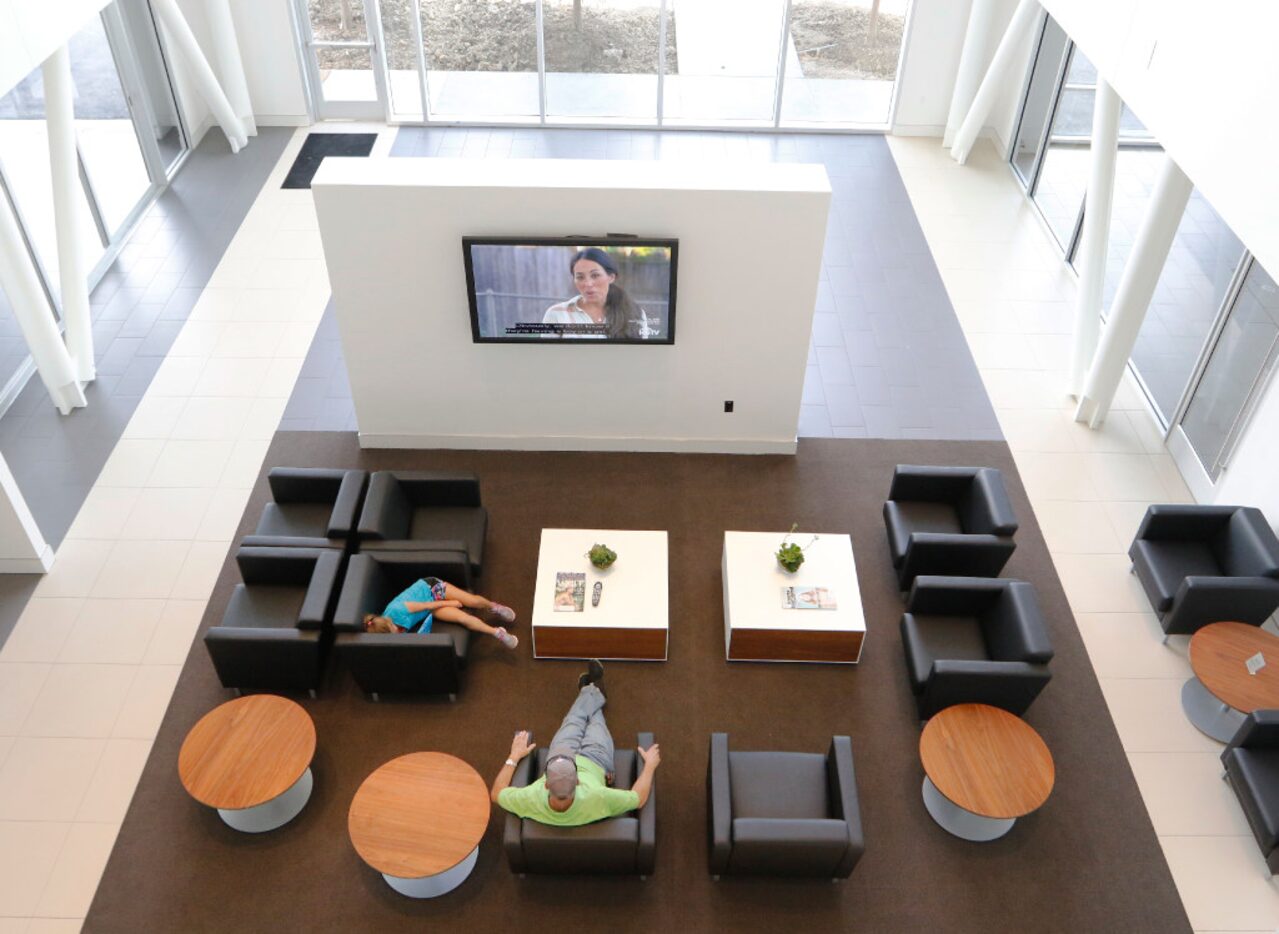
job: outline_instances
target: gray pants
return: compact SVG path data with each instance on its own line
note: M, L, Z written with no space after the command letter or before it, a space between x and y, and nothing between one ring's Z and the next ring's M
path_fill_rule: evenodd
M614 743L606 724L602 709L605 704L605 697L599 689L592 684L583 687L552 740L548 750L548 757L565 756L571 758L581 755L596 763L607 773L612 773L614 768Z

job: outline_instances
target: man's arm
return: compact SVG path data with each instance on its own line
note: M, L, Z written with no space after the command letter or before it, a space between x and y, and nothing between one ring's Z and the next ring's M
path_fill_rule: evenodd
M518 731L514 737L509 756L494 780L490 792L490 798L493 803L497 805L500 792L509 787L515 768L521 759L534 749L537 744L529 742L529 731Z
M659 744L655 743L646 750L639 747L638 752L644 763L642 771L632 787L633 791L638 795L639 801L638 807L642 808L646 803L651 792L653 776L660 762Z

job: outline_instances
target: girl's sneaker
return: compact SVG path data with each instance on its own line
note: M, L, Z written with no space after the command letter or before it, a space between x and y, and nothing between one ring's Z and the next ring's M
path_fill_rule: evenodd
M513 650L518 646L519 642L518 637L510 633L504 628L498 627L494 632L495 637L507 648Z
M491 602L489 610L490 614L497 619L501 620L504 624L509 625L515 621L516 615L512 608L495 602Z

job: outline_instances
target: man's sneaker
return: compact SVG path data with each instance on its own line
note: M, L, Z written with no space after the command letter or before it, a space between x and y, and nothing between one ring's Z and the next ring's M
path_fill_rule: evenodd
M495 618L499 620L506 625L510 625L515 621L516 615L512 608L495 602L491 602L488 612Z
M498 627L494 632L495 637L507 648L513 650L518 646L519 642L518 637L510 633L504 628Z
M597 659L590 659L588 662L588 670L580 675L578 681L579 690L589 684L594 684L602 690L602 684L604 676L604 670L601 662Z

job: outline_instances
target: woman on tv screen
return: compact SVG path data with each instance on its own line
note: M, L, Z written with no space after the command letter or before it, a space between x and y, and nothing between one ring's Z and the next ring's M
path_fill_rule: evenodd
M578 294L571 299L549 306L543 317L543 323L570 327L560 334L581 338L616 339L644 339L657 336L658 331L650 324L647 312L633 300L617 282L618 270L612 258L602 249L591 247L577 252L570 262L570 272Z

